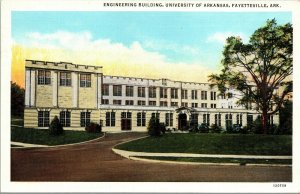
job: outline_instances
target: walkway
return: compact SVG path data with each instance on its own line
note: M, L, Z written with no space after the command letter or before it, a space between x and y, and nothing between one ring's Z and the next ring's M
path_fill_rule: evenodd
M140 137L145 136L145 134L137 133L121 133L119 134L109 134L104 138L94 142L90 142L83 144L61 147L18 149L11 148L11 181L99 181L112 182L117 181L124 182L175 182L179 181L186 182L288 182L292 181L292 167L274 167L252 166L237 166L195 165L178 164L156 163L129 160L112 152L113 145Z

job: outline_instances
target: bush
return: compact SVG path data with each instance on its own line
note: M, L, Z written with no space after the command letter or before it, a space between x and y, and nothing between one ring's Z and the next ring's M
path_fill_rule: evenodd
M100 133L102 130L102 126L96 123L91 122L88 126L85 127L85 131L87 131L89 133Z
M63 132L63 128L57 116L55 116L53 120L51 122L49 127L49 131L50 135L55 135L55 136L63 134L64 130Z
M151 117L151 118L148 125L147 130L148 130L148 134L151 136L160 136L162 132L161 128L162 129L163 128L160 124L158 118L154 117Z
M212 133L220 133L222 130L223 129L219 126L215 124L214 124L210 127L209 131Z
M202 123L199 127L199 132L202 133L208 133L209 131L209 127L207 123Z
M166 128L165 123L160 123L159 126L160 130L162 134L165 134L166 130Z

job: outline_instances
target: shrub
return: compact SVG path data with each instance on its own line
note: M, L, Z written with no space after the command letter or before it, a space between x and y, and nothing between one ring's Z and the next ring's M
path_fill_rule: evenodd
M162 131L161 130L162 126L161 128L158 118L154 117L151 117L151 118L148 125L147 130L148 130L148 134L151 136L160 136Z
M210 132L215 133L220 133L222 130L223 129L219 126L215 124L214 124L210 127L209 131L210 129Z
M53 120L51 122L49 127L49 131L50 135L55 135L55 136L63 134L63 128L57 116L55 116Z
M90 124L85 127L85 131L87 131L89 133L100 133L102 130L102 126L96 123L91 122Z
M199 127L199 132L202 133L208 133L209 131L209 127L207 123L202 123Z
M165 134L166 130L166 128L165 123L159 123L159 127L162 134Z

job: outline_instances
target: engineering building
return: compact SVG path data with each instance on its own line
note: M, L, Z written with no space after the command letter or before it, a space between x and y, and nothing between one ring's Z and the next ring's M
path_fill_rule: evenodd
M174 129L182 129L187 128L188 123L192 122L200 124L205 122L209 125L215 124L224 128L233 124L239 124L244 126L256 119L259 114L254 110L247 110L242 106L238 106L236 97L237 91L229 90L227 95L218 95L217 88L211 88L209 83L197 83L191 82L173 81L166 79L149 79L130 77L113 76L103 75L101 67L81 65L63 62L50 62L44 61L26 60L25 71L25 102L24 127L44 128L48 126L54 116L58 116L65 129L79 130L83 130L86 125L92 122L101 124L103 131L146 131L148 123L151 117L155 116L159 118L160 122L164 122L167 128ZM271 122L278 123L278 114L271 118Z

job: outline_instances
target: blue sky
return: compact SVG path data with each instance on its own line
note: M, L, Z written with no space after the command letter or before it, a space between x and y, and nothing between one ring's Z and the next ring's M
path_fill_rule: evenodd
M217 68L220 63L225 37L232 35L238 35L247 40L254 31L265 23L267 19L275 18L280 25L292 21L292 16L290 12L250 12L246 13L232 12L29 12L25 12L13 12L12 17L12 37L15 43L27 46L33 46L32 42L41 42L40 46L54 45L59 46L66 46L61 43L57 45L57 40L52 35L58 32L73 33L79 35L84 34L88 37L82 41L87 40L91 42L101 40L109 40L109 44L131 48L134 43L138 43L139 47L147 52L159 54L166 61L170 63L199 64L213 70Z

